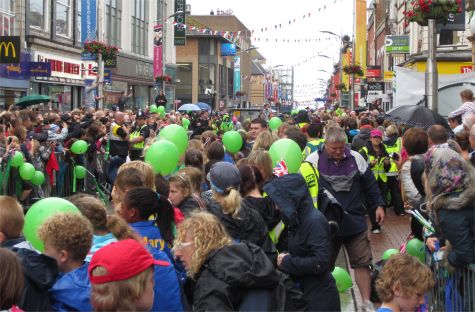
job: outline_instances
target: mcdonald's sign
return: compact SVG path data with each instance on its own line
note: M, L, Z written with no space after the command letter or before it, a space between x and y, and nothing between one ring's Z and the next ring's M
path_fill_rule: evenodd
M20 47L20 36L0 36L0 63L16 63L16 64L20 63L21 48Z

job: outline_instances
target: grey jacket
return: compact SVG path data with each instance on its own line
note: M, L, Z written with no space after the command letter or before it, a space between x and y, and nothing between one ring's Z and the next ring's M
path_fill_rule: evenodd
M399 177L404 196L405 201L406 201L410 204L411 208L416 208L421 202L423 198L416 188L414 183L411 177L411 172L410 172L412 161L412 157L410 157L403 165L400 170Z

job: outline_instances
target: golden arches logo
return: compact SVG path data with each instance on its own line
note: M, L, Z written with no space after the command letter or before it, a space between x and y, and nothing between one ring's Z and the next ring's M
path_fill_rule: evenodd
M4 51L2 56L9 57L9 51L11 50L12 57L15 58L16 58L16 52L14 44L11 42L1 42L0 45L0 54Z

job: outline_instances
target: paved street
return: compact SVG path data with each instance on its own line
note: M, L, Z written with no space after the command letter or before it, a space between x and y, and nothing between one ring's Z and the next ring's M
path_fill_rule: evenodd
M395 215L392 209L388 209L386 218L383 226L383 230L381 234L375 234L369 233L373 254L373 261L376 262L380 260L385 250L392 248L399 249L400 246L405 240L410 231L410 225L409 216L407 215L403 217ZM362 300L354 279L354 272L350 268L350 272L354 284L352 289L343 294L340 294L342 311L357 311L356 308L360 306ZM347 263L343 257L341 252L336 265L344 267Z

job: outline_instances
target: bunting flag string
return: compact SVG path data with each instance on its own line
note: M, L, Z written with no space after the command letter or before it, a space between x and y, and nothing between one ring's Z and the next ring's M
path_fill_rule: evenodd
M339 42L340 38L333 36L332 37L322 38L304 38L300 39L278 38L272 38L256 37L252 37L251 39L256 42L265 42L286 43L308 43L321 42L325 41L328 42L330 41Z

